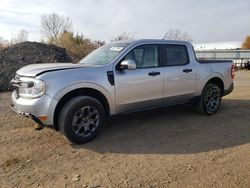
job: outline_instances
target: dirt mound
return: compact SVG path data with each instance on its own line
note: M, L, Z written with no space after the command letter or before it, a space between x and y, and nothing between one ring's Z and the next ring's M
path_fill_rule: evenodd
M54 45L49 45L41 43L35 42L25 42L13 45L0 51L0 91L10 91L10 81L14 76L16 71L22 67L29 64L43 63L47 63L70 62L75 62L79 60L77 56L67 51L66 49L58 47Z

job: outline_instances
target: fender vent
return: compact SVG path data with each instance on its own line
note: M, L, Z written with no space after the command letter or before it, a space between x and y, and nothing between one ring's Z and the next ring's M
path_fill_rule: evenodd
M113 71L107 71L107 77L109 82L113 87L114 85L114 75Z

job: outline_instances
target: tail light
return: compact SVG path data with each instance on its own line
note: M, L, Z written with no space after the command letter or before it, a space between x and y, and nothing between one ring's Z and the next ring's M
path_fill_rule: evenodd
M233 80L235 77L235 66L234 63L231 67L231 76Z

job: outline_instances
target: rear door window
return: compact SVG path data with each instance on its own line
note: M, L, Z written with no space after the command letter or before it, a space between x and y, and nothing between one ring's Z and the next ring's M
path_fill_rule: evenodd
M165 45L165 58L167 66L176 66L185 65L189 63L189 58L186 46L184 45Z

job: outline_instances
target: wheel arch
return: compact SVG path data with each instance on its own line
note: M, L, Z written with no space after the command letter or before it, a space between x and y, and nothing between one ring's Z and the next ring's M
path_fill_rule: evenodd
M222 93L223 96L224 90L224 84L223 79L217 76L211 78L205 83L203 88L208 84L213 84L217 85L220 89Z
M109 117L110 115L110 105L108 100L106 96L100 91L96 89L88 87L83 87L85 88L79 88L68 91L68 92L61 96L55 108L53 120L54 128L57 130L59 130L58 122L58 118L62 108L68 101L77 96L89 96L95 98L100 101L104 108L105 109L106 117Z

